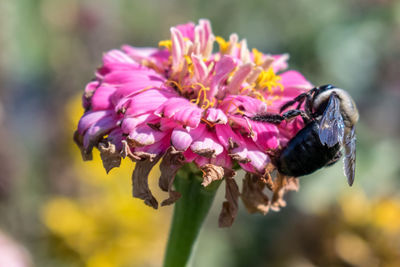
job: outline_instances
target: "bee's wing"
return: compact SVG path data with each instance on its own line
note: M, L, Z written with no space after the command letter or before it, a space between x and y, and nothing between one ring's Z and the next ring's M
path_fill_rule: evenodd
M327 106L324 112L320 121L319 133L319 137L322 144L327 144L330 148L338 143L342 143L344 134L344 130L345 126L342 116L340 112L340 100L336 94L332 94L329 99Z
M356 143L355 126L353 126L350 131L346 136L344 142L345 155L344 160L344 172L348 180L348 184L351 186L353 184L355 176L355 170L356 162L355 164L356 156Z

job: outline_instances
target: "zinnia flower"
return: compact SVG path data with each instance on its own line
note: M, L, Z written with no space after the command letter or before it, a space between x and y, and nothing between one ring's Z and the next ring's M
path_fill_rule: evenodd
M83 98L84 114L79 123L75 138L82 151L83 159L90 160L93 146L99 149L106 172L120 165L121 157L128 157L137 163L132 177L133 196L144 200L147 205L157 208L158 202L149 189L147 179L150 171L159 161L161 174L159 182L161 189L169 192L169 198L163 201L161 205L173 204L181 195L172 188L175 175L184 164L193 162L203 173L203 185L207 186L214 180L226 179L226 197L220 217L220 226L231 226L237 212L239 195L249 211L265 213L271 208L277 210L286 204L282 198L286 190L296 190L298 186L297 179L278 174L273 179L270 173L276 173L269 154L285 145L304 124L300 118L278 126L271 124L252 121L248 117L267 112L278 112L281 104L313 87L298 71L286 71L288 55L276 55L264 54L255 49L249 50L245 39L240 41L237 34L231 34L228 41L213 35L209 21L200 20L198 25L191 23L171 27L171 39L159 42L160 48L137 48L124 45L121 50L112 50L104 54L103 65L96 71L96 78L87 85ZM238 166L246 172L241 194L233 177ZM264 191L265 187L272 191L271 200ZM219 46L218 52L212 52L215 41Z

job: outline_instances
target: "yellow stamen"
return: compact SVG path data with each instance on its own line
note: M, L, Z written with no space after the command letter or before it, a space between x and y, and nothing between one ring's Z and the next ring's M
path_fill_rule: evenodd
M210 127L214 127L215 125L215 124L203 118L200 120L204 122Z
M171 51L172 45L172 41L170 40L163 40L159 42L158 45L160 47L164 47Z
M206 87L200 83L196 83L192 85L192 89L193 88L199 85L200 89L198 92L198 95L196 99L194 99L190 100L190 102L197 105L200 103L201 103L201 107L202 109L206 109L210 107L213 107L215 103L215 99L214 97L213 102L210 102L207 97L207 91L211 90L209 89L211 88Z
M267 88L269 92L272 92L272 88L277 87L279 87L283 92L283 85L278 81L282 80L280 76L275 74L272 68L270 68L266 71L263 70L259 75L256 80L256 83L258 88L263 90L263 89Z
M184 57L186 61L188 71L190 75L190 78L192 78L194 74L194 65L193 65L191 57L187 55L184 56Z
M230 44L230 42L229 41L225 41L225 39L220 36L216 36L215 39L215 40L218 44L220 48L220 52L223 54L227 52L229 48Z
M178 82L171 80L167 80L165 83L165 85L170 86L176 88L181 92L179 93L184 93L184 89Z
M141 93L150 89L159 89L156 87L152 86L148 86L144 88L138 92L136 93Z
M259 66L263 64L263 55L260 51L255 48L252 49L253 56L253 60L256 65Z

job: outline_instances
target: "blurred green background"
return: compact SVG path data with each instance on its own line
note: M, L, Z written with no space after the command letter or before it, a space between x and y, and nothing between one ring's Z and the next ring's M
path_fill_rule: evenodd
M257 47L261 52L290 54L289 68L299 70L315 85L330 83L348 90L358 104L361 116L357 131L357 160L356 181L352 188L348 187L340 163L301 179L301 191L289 194L288 206L278 213L271 212L265 216L248 214L242 205L236 222L230 229L217 229L217 220L225 190L220 190L200 238L193 266L400 266L400 7L400 0L344 0L330 1L308 0L287 1L259 0L240 1L182 0L167 1L99 0L1 0L0 7L0 236L4 236L21 251L27 266L160 266L168 231L171 207L154 211L131 197L130 174L134 166L127 159L121 168L106 175L97 156L93 162L82 162L78 149L71 140L76 123L83 111L80 106L80 96L86 83L92 78L95 68L100 65L102 52L128 44L135 46L157 46L158 41L169 38L169 27L207 17L212 23L214 34L227 38L232 31L247 39L250 48Z

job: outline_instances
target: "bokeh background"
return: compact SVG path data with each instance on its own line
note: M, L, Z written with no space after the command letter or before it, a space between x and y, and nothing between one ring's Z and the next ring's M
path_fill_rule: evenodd
M106 175L96 153L94 162L82 162L79 151L72 141L72 134L81 113L80 96L86 83L92 78L95 68L100 65L102 52L128 44L135 46L157 46L158 41L169 38L169 26L209 18L215 34L227 38L232 31L247 39L250 48L255 47L264 52L290 54L290 68L299 70L315 85L330 83L348 90L358 104L361 116L357 131L357 168L355 185L349 189L340 163L301 179L301 191L289 195L288 206L279 213L271 212L265 216L248 214L241 204L237 220L230 229L218 229L217 219L224 193L221 189L200 237L193 266L400 266L400 3L395 0L343 0L331 1L309 0L287 1L262 0L232 1L192 0L150 1L128 0L0 0L0 257L5 263L6 255L12 255L26 266L160 266L168 232L171 208L153 210L131 196L130 174L133 164L126 159L121 168Z

